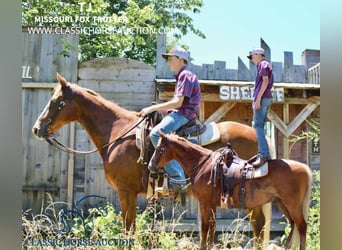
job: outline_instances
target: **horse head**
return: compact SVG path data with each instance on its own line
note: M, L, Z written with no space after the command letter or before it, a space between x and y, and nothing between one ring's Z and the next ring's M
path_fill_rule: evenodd
M52 96L45 107L42 112L37 119L32 129L33 134L39 139L44 139L49 137L58 130L64 125L74 120L74 116L75 112L72 107L72 100L71 93L72 91L70 83L66 81L64 77L63 77L57 73L58 84L55 88L54 92Z
M168 135L164 134L163 132L159 131L160 137L157 145L149 163L148 168L151 172L158 172L159 169L163 168L166 163L171 159L166 152L169 144L169 140Z

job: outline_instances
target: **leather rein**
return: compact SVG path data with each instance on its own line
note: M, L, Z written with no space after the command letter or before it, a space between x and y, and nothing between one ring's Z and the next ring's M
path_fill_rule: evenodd
M53 136L45 138L48 143L58 149L64 152L78 154L90 154L99 151L98 147L94 149L89 151L81 151L75 150L66 146L58 140ZM144 116L128 130L118 137L114 139L108 143L102 146L101 149L105 148L109 146L129 133L138 126L141 122L145 120L147 116Z

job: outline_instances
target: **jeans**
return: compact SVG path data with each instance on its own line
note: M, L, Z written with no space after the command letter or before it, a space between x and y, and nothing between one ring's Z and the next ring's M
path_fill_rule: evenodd
M265 130L264 128L267 116L268 111L272 103L273 99L271 98L262 98L260 103L261 107L259 110L253 109L253 126L255 129L258 142L258 156L266 158L270 158L270 154L268 145L265 134Z
M172 132L174 132L184 125L189 122L188 118L178 113L173 112L164 117L161 122L154 127L151 131L150 135L150 139L154 147L155 148L158 142L160 136L159 134L159 130L166 134L168 134ZM167 163L164 167L164 169L168 174L171 178L170 179L170 183L181 184L185 184L185 174L181 165L175 160L171 160L171 161ZM176 179L174 180L171 179ZM178 181L183 181L181 182Z

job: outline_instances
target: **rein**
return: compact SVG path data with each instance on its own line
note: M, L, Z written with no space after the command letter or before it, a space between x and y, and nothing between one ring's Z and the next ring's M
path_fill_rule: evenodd
M85 154L90 154L99 151L99 149L98 148L88 151L81 151L75 150L66 146L54 137L52 136L53 137L49 137L45 138L47 142L51 145L56 146L54 147L64 152L70 153ZM129 133L134 129L142 122L146 119L147 116L144 116L142 119L135 124L128 130L121 135L110 142L102 146L101 149L102 149L109 146Z

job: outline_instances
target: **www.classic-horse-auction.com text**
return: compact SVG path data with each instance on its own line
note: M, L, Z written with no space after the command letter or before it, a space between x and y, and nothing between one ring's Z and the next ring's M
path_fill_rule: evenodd
M27 27L28 34L59 34L63 35L70 34L81 35L79 34L89 35L112 34L128 35L143 34L156 34L171 33L176 30L173 28L163 27L155 28L157 27L139 26L129 26L128 19L126 16L89 16L88 13L92 12L92 4L89 2L87 6L85 2L81 2L74 6L79 9L79 15L72 16L68 15L56 16L35 16L34 21L36 25L32 27L31 26Z

